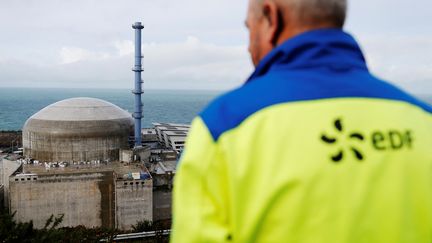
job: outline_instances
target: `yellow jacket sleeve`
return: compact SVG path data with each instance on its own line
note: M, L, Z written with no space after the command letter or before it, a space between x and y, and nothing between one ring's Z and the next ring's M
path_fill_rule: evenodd
M177 172L174 185L173 198L173 225L172 229L171 242L183 242L187 243L200 242L225 242L231 239L228 218L228 195L226 183L227 181L225 161L211 135L201 118L196 118L193 122L189 133L184 152L178 166Z

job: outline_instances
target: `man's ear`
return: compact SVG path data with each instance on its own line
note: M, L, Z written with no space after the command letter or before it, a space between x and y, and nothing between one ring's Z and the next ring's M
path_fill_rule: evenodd
M262 6L263 16L266 22L266 41L274 47L275 47L277 43L282 29L283 21L279 11L278 7L274 1L272 0L264 0Z

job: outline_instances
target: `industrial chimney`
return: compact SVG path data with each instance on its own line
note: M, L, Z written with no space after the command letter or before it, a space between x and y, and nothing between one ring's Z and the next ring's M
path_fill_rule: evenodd
M134 133L135 137L135 148L138 148L142 146L141 125L141 120L143 117L142 110L143 106L141 96L144 93L142 89L142 85L143 81L142 82L141 74L143 71L142 65L142 61L143 55L142 57L141 42L141 31L144 27L141 22L137 22L131 26L135 29L135 65L133 69L135 73L135 88L132 92L135 97L135 109L133 115L134 120L135 118L135 129Z

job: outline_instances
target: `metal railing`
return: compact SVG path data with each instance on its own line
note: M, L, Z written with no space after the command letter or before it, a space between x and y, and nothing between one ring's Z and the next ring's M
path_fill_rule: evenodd
M128 240L141 239L159 236L169 236L171 232L171 230L163 230L159 231L153 231L136 233L124 234L117 235L111 240L114 241L123 241ZM109 242L109 240L107 239L103 239L99 241L102 242Z

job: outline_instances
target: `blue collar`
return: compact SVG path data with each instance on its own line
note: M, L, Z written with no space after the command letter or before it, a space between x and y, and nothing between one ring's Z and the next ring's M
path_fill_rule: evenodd
M358 68L367 70L365 59L359 46L353 37L347 33L339 29L320 29L303 33L288 40L275 48L266 56L260 62L251 76L246 83L264 75L272 69L276 69L283 68L284 70L308 68L327 66L336 70L343 70L349 68Z

